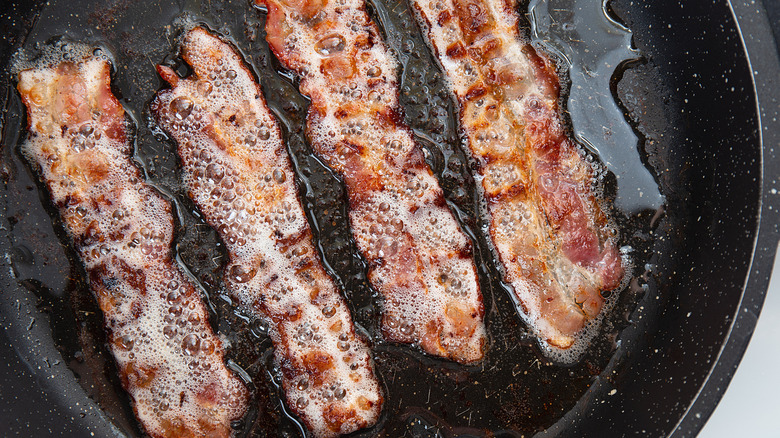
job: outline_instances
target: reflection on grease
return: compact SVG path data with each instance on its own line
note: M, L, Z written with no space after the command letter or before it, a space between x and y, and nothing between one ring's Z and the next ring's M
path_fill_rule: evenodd
M646 209L657 210L664 202L653 176L643 164L639 151L640 140L628 123L613 91L615 74L627 63L638 60L641 54L631 46L632 32L613 19L607 9L607 0L597 3L590 0L532 0L529 9L533 39L538 42L549 52L558 56L568 70L571 83L567 106L576 139L600 157L602 161L617 178L618 191L615 203L619 209L629 216Z

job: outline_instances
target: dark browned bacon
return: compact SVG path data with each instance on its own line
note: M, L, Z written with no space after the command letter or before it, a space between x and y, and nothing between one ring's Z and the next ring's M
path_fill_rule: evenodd
M112 352L116 360L123 385L129 394L136 414L147 433L154 437L227 437L232 435L231 422L241 418L246 409L248 394L242 384L224 365L222 343L209 326L207 312L196 289L171 258L173 224L171 205L146 183L132 160L132 146L128 138L124 110L110 90L110 67L106 60L89 57L79 61L65 61L21 71L18 88L28 109L29 137L21 149L45 183L89 276L89 283L103 313Z
M225 277L227 289L246 311L266 321L273 341L276 366L280 369L282 386L290 409L300 417L315 437L330 437L349 433L372 425L377 421L383 399L375 374L369 348L361 337L357 336L345 301L324 269L312 240L312 234L300 202L291 164L276 121L265 103L259 87L235 50L220 39L201 28L195 28L186 35L181 50L182 57L194 69L191 76L181 79L171 69L161 66L158 71L173 88L159 92L151 106L157 121L178 142L178 151L183 163L186 187L208 223L216 229L225 245L230 258Z
M559 97L558 80L553 66L520 38L515 3L498 0L414 0L413 4L460 105L461 125L472 155L478 166L478 175L487 204L490 236L505 271L505 280L512 285L523 314L542 340L557 349L568 349L580 338L588 322L597 318L605 302L602 293L618 286L623 276L622 260L616 245L616 234L594 196L592 167L563 131L557 103Z
M396 62L382 41L375 24L369 19L362 0L331 1L313 0L256 0L268 10L266 25L268 43L281 62L300 77L300 91L311 99L307 132L314 149L345 181L349 199L352 232L362 254L369 261L369 280L384 298L382 329L388 341L417 343L428 353L466 363L477 361L483 357L486 335L483 319L484 312L470 244L446 206L442 191L403 120L397 97Z

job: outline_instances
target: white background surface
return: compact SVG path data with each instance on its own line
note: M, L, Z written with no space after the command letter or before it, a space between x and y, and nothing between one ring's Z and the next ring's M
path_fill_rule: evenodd
M768 293L754 333L746 352L722 400L701 432L698 438L753 437L780 437L780 257L776 257Z

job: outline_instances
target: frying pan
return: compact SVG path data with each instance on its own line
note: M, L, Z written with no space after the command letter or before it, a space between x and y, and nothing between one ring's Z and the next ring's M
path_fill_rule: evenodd
M691 436L703 426L725 390L751 336L764 299L778 239L778 219L780 65L774 38L762 3L745 1L671 1L635 2L615 0L609 4L612 13L630 29L642 59L620 69L611 85L641 142L640 155L657 180L666 201L664 211L648 211L620 218L625 243L633 247L634 273L588 354L573 367L547 363L512 311L485 251L477 251L492 338L487 367L457 367L374 339L378 369L389 399L379 426L356 436L484 436L487 429L497 436L601 436L608 435ZM19 0L6 4L1 23L0 63L6 66L13 51L22 46L32 49L56 34L98 45L115 55L114 87L136 125L137 159L152 182L176 204L180 229L176 245L181 261L204 287L216 324L234 346L228 363L249 380L257 406L238 429L245 436L300 436L302 432L280 402L273 372L268 372L270 346L261 326L233 311L228 298L219 293L219 244L213 232L201 226L177 183L174 148L148 120L144 106L161 84L153 73L153 64L165 62L187 73L175 55L176 28L186 21L200 21L232 40L254 68L285 133L298 172L299 184L328 268L346 288L356 319L370 336L375 335L373 298L346 226L342 185L309 152L301 131L306 104L263 43L262 14L241 1L186 1L170 5L122 0L104 2ZM141 436L126 396L120 389L100 325L100 316L83 281L83 275L35 179L15 150L24 135L24 110L5 71L2 128L3 205L0 316L0 429L4 435L43 436ZM453 207L482 248L470 201L468 171L453 165L457 142L452 105L431 80L420 94L420 79L435 75L436 68L416 37L388 39L405 64L401 100ZM404 2L372 3L372 14L397 18L382 24L384 32L404 27ZM444 108L433 115L425 113L426 104ZM445 134L430 136L432 124ZM410 44L419 48L404 56Z

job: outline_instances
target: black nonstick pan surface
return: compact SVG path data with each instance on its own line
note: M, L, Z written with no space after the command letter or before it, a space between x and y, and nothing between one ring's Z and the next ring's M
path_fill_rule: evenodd
M161 86L154 65L163 62L187 73L176 56L176 39L183 24L201 22L231 40L251 64L285 133L298 173L298 181L328 269L345 288L356 320L373 340L377 368L388 398L379 425L355 436L415 437L538 436L695 436L717 404L749 340L761 308L778 240L780 109L780 68L776 46L763 6L757 2L649 1L612 0L607 9L633 32L633 42L642 58L619 67L610 87L640 141L639 157L655 178L666 201L663 209L615 213L634 262L631 283L621 292L588 353L576 365L553 364L544 357L514 312L485 249L473 203L473 184L458 145L454 107L403 1L374 1L370 8L403 64L401 94L407 117L466 230L475 238L491 337L488 359L478 366L464 367L426 357L410 348L386 344L376 335L376 298L365 280L365 267L348 235L342 184L311 154L302 133L306 102L269 52L264 40L264 15L244 0L129 1L6 1L0 13L0 64L5 65L20 46L33 53L55 37L90 43L114 55L114 88L135 124L136 158L150 179L177 206L177 257L202 285L213 313L213 323L232 345L228 363L246 379L254 395L253 411L236 427L238 436L303 437L297 422L285 412L270 364L270 344L260 324L235 311L220 289L222 251L215 233L201 222L178 184L175 149L148 119L146 104ZM6 69L3 73L2 162L3 193L0 226L0 436L143 436L116 375L101 326L101 317L44 192L16 150L25 135L24 111ZM615 196L616 177L608 175L603 182L607 198Z

